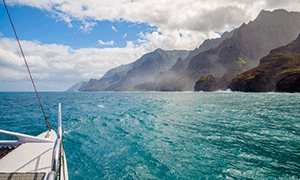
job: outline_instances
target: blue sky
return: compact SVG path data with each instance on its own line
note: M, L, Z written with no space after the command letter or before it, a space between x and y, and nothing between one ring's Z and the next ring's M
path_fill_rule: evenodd
M198 47L206 39L219 37L223 32L228 31L254 19L262 9L271 10L282 8L291 11L300 11L300 3L296 0L245 0L241 1L223 0L221 4L219 0L146 0L140 1L121 0L7 0L8 5L32 72L40 91L63 91L78 81L87 81L92 78L100 79L109 69L135 61L144 54L159 48L167 50L181 49L192 50ZM2 3L0 3L0 91L33 91L16 42Z
M9 9L21 40L34 40L49 44L54 43L68 45L75 49L82 48L91 48L93 47L102 48L106 47L98 44L98 40L101 40L105 42L114 41L114 47L125 47L127 41L132 41L137 43L138 35L141 32L151 32L156 29L144 23L134 23L123 21L91 21L97 23L92 29L86 32L80 28L81 24L81 21L72 21L72 27L69 27L67 23L62 20L58 19L52 14L46 11L26 6L10 6ZM4 37L14 38L14 37L3 3L0 6L0 32ZM115 26L115 30L111 29Z

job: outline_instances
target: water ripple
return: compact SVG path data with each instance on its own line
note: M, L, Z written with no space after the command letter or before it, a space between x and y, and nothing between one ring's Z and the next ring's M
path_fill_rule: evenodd
M50 118L52 124L56 127L57 110L57 103L62 101L63 113L63 121L65 149L67 154L70 179L227 179L245 178L254 179L300 179L300 94L260 93L227 93L223 92L211 93L189 93L123 92L90 92L88 93L40 93L45 104L46 111ZM0 114L1 128L36 135L45 130L45 126L33 93L0 93Z

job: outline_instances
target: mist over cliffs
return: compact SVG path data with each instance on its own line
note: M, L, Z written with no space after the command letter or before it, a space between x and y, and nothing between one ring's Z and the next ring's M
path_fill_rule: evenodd
M144 55L140 58L134 62L129 64L120 66L116 68L109 70L103 77L98 80L91 79L88 83L78 89L81 91L108 90L142 90L139 85L149 82L155 81L156 75L169 69L174 65L179 58L184 58L188 55L188 51L181 50L181 51L176 50L172 51L165 51L161 49L158 49L150 53Z
M287 44L296 39L300 31L300 12L289 12L282 9L271 11L261 11L255 20L243 24L230 32L223 33L220 38L205 40L199 47L192 51L166 51L159 49L144 55L133 63L117 67L110 70L100 79L90 79L87 83L82 85L79 89L81 91L113 90L135 90L176 91L189 91L193 90L198 91L205 91L224 90L228 88L231 82L237 75L242 73L259 65L259 60L268 54L271 50Z
M68 87L67 92L75 92L79 91L79 89L85 85L86 85L87 82L83 81L82 81L80 82L79 82L75 84L69 88Z

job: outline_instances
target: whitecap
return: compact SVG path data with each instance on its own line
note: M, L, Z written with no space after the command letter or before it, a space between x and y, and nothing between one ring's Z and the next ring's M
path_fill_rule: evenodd
M104 108L104 106L100 104L96 106L100 108L102 108L100 109Z
M70 133L72 131L70 130L66 130L64 131L63 132L64 136L65 135Z
M222 93L232 93L232 90L230 89L226 89L228 90L217 90L213 92Z

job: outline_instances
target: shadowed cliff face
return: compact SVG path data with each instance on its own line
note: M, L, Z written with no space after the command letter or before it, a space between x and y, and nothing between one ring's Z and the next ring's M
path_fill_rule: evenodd
M230 83L230 88L235 91L256 92L278 91L283 92L300 92L300 33L298 38L292 42L285 46L276 49L271 51L270 54L263 58L262 58L259 66L243 73L234 78L231 84Z
M161 49L158 49L153 52L144 55L136 61L130 64L120 66L109 71L101 78L98 80L91 80L85 85L80 88L81 91L109 90L144 90L142 84L155 80L155 76L162 72L166 71L171 68L171 66L175 64L178 58L184 58L188 55L188 51L165 51Z
M224 40L232 37L234 31L230 31L232 32L226 32L222 34L220 38L210 39L206 40L197 48L189 53L189 55L184 59L178 59L176 63L172 66L170 70L166 72L166 74L171 71L172 72L178 74L182 72L187 69L188 65L190 62L192 58L201 53L210 49L218 47Z
M247 24L244 24L234 31L233 37L224 41L217 47L199 54L192 59L188 66L187 70L189 78L193 81L197 81L200 76L204 74L210 74L220 82L223 84L218 84L218 87L225 90L233 78L238 74L257 66L260 58L268 54L270 50L288 43L297 37L300 27L300 13L292 12L288 12L284 10L276 10L272 12L262 11L254 21ZM202 89L194 89L198 91Z

